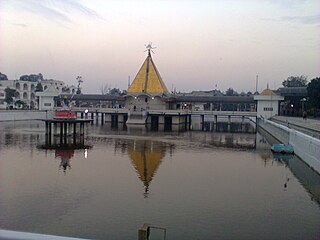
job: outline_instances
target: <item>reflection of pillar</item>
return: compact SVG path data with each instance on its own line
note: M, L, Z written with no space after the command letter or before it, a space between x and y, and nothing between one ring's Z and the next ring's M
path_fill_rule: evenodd
M218 120L217 122L218 116L216 115L214 115L214 123L215 127L214 125L214 130L217 130L218 128Z
M67 143L67 124L65 121L64 126L64 143Z
M204 129L204 115L201 115L201 126L202 124L201 128L202 126L202 132Z
M76 121L73 125L73 144L76 144Z
M54 123L54 133L53 133L55 137L57 134L57 123Z
M49 126L47 121L46 123L45 121L45 145L48 145L49 132L48 131L49 127L47 126Z
M104 115L106 114L102 113L101 114L101 125L105 124L104 123Z
M228 132L232 131L231 130L231 117L229 114L228 119Z
M62 144L63 138L63 124L64 123L60 122L60 144Z
M51 144L52 130L52 124L53 123L49 122L49 131L48 138L49 142L48 142L50 146Z

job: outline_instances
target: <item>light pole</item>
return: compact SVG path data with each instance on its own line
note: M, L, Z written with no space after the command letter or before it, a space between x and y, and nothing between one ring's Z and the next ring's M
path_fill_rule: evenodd
M300 101L302 102L302 112L306 111L305 110L305 106L306 98L302 98Z
M77 79L78 84L76 94L81 94L80 85L83 81L81 76L77 76L76 81Z

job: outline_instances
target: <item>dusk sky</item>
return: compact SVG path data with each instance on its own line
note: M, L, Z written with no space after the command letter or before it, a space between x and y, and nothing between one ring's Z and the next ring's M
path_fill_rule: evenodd
M5 73L9 79L15 79L24 74L42 73L44 77L63 81L69 85L76 85L76 77L80 75L84 80L83 93L99 93L102 84L127 90L128 77L134 78L146 57L145 45L151 41L155 47L153 57L155 63L168 89L176 88L177 91L208 90L217 88L223 91L230 87L240 92L254 91L256 75L259 75L259 92L268 85L274 89L280 87L283 80L292 75L307 75L309 80L320 75L320 0L236 0L186 1L150 1L56 0L0 0L0 72Z

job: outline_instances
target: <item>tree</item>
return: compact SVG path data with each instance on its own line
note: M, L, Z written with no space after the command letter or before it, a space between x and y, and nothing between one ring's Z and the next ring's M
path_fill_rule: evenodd
M112 88L114 89L109 90L109 94L114 95L121 95L121 90L117 88Z
M25 75L20 76L20 80L24 81L28 81L33 82L41 81L43 80L43 76L40 72L39 74L35 74Z
M12 89L8 87L5 89L5 101L7 104L11 104L13 103L13 99L17 91L14 89Z
M69 87L68 86L64 86L62 89L62 93L70 93L71 91Z
M43 92L43 87L41 83L40 82L36 85L35 92Z
M15 103L16 106L20 109L27 109L28 107L28 106L25 102L21 100L17 100Z
M310 103L311 107L318 108L320 108L320 77L319 77L312 79L310 83L308 84L307 88L309 100L309 105Z
M226 91L226 95L229 96L233 96L237 94L237 92L232 88L228 88Z
M287 79L282 82L282 85L285 87L303 87L307 86L307 76L302 75L300 76L291 76L287 78Z
M8 80L7 76L4 74L0 72L0 80Z

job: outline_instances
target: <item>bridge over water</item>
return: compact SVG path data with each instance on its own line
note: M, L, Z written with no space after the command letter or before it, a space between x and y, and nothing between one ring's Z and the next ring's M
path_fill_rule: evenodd
M246 111L214 111L204 110L200 111L184 109L172 110L147 110L141 111L123 108L95 108L75 107L74 109L76 112L78 117L83 118L88 118L95 119L97 123L100 119L102 125L106 122L110 122L114 124L122 123L142 125L145 124L162 125L160 124L169 125L178 125L183 124L190 127L192 120L196 117L200 118L201 125L204 126L205 121L215 124L219 122L226 122L230 125L234 119L241 119L240 122L244 123L245 119L250 119L256 122L257 114L256 112Z

